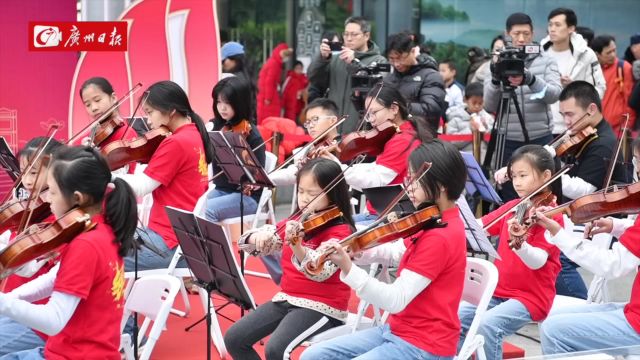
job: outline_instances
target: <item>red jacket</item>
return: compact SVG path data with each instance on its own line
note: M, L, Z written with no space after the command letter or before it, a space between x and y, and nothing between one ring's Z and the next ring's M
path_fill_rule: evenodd
M603 107L603 116L610 124L617 137L620 129L623 124L623 115L629 113L630 117L628 127L632 129L635 121L636 115L635 111L628 106L628 102L633 86L632 67L629 63L622 61L623 65L621 69L618 63L618 58L614 64L602 68L606 83L606 89L602 103Z
M264 118L271 116L280 116L281 105L278 90L280 83L282 72L283 61L280 52L289 48L286 43L280 43L274 49L269 59L264 63L262 68L259 73L258 82L257 109L257 120L259 125ZM265 103L269 100L269 104Z
M291 70L288 73L283 85L282 98L282 106L284 110L284 117L293 120L297 123L297 120L305 105L304 99L302 93L308 85L309 81L305 74L301 74Z

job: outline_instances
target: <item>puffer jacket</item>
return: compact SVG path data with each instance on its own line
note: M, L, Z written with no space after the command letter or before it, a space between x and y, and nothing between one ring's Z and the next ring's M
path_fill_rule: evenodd
M425 119L429 124L434 132L438 129L440 117L445 107L445 96L446 94L443 79L438 70L438 63L431 57L425 54L422 54L417 58L418 64L412 66L408 71L401 73L394 71L385 77L384 83L396 88L406 98L410 105L410 113L415 116L419 116Z
M347 120L340 126L340 133L343 134L349 133L354 131L360 119L360 115L351 101L352 90L351 81L351 75L355 73L361 66L367 66L374 62L379 63L387 63L387 61L380 53L379 47L370 40L368 43L368 51L364 52L355 52L355 57L359 62L353 61L350 65L343 61L337 56L332 55L329 59L323 59L319 53L310 65L307 72L309 79L311 85L324 91L328 89L328 98L337 104L339 113L348 116Z
M529 139L533 140L551 134L553 116L550 109L549 105L557 101L562 88L560 81L560 76L556 61L545 53L529 54L525 60L525 66L536 79L530 86L522 85L514 90L522 113L525 126L528 131ZM500 106L502 90L499 84L494 84L490 75L484 81L484 109L495 114ZM506 122L506 140L524 142L525 140L513 101L510 106L509 118L502 125L501 130L504 130ZM501 121L497 117L496 122Z
M289 48L286 43L279 43L274 49L269 59L264 64L259 73L258 82L257 107L257 121L260 125L264 119L271 116L280 116L281 112L281 106L279 90L281 80L283 63L281 52ZM269 104L265 103L269 100Z

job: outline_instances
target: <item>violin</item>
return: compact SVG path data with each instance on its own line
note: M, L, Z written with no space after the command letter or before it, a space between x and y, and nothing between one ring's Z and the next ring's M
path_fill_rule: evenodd
M229 132L237 133L241 135L246 138L250 133L252 129L250 122L246 119L241 120L241 121L234 125L226 125L222 128L223 132Z
M124 120L119 117L112 117L98 123L94 128L92 135L92 143L96 146L98 146L112 135L116 130L124 125Z
M552 216L560 213L564 213L575 223L587 223L599 218L615 214L624 214L628 215L640 212L640 181L632 184L623 186L615 185L609 188L580 197L568 203L544 212L545 216Z
M301 216L299 220L302 224L302 228L305 234L318 230L333 220L339 218L343 215L337 206L332 206L327 209L319 212L314 213L306 212ZM302 240L302 236L294 235L288 240L292 245L296 245Z
M0 209L0 233L5 231L18 229L22 221L23 216L28 212L32 212L31 219L34 222L41 222L51 214L50 205L46 200L46 197L42 191L39 196L33 200L28 204L28 200L17 200L4 204Z
M534 223L531 212L536 208L542 206L548 206L556 202L556 196L551 193L551 191L546 191L536 194L535 196L528 200L519 204L516 208L513 220L509 225L510 240L509 245L511 249L520 249L523 243L527 240L530 228Z
M12 243L4 249L0 251L0 279L5 278L17 270L22 266L32 260L40 258L45 256L64 244L69 242L81 233L91 230L97 225L91 221L91 216L80 209L76 208L69 211L53 223L33 233L26 232L16 237Z
M419 210L413 213L386 224L355 233L339 242L342 246L352 253L356 253L400 238L405 238L410 236L421 230L432 228L436 226L446 226L440 219L441 215L437 206L433 205ZM325 263L330 255L335 251L329 248L326 252L322 253L316 261L311 261L305 264L305 271L310 274L315 275L321 272Z
M117 140L110 143L100 150L105 157L109 166L110 170L118 169L132 162L137 162L147 164L150 160L153 154L165 137L169 136L171 133L168 128L162 126L152 130L137 138L129 140Z
M337 144L327 149L337 151L338 159L342 162L348 162L360 155L376 156L383 152L385 144L396 134L400 132L399 126L390 121L386 121L381 124L368 131L359 131L348 134Z
M556 152L556 156L561 157L567 155L575 155L589 142L597 137L597 132L592 126L587 126L576 133L572 135L566 135L561 137L550 145L555 148Z

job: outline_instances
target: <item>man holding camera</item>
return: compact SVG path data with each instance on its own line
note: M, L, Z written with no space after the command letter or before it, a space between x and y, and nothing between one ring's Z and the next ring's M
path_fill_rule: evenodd
M361 17L350 17L345 22L345 29L343 34L344 45L340 46L336 43L331 43L326 39L322 40L319 56L313 60L309 67L308 72L310 83L317 88L328 90L328 98L336 103L340 114L344 114L349 116L340 129L340 134L346 134L355 131L360 118L358 111L352 101L352 91L351 76L360 69L374 63L386 63L386 59L381 55L378 46L370 40L371 34L371 26L367 20Z
M497 62L491 64L491 78L485 79L484 90L484 105L486 110L491 113L496 113L501 103L503 91L513 91L519 108L515 108L516 103L511 101L508 118L496 119L496 126L501 125L499 129L505 136L504 148L502 154L493 153L493 157L502 155L502 163L496 167L504 166L516 149L526 144L548 144L552 139L551 131L553 117L549 105L556 102L562 89L557 63L554 59L530 46L533 39L533 27L531 18L523 13L513 13L506 21L506 30L505 35L512 39L514 49L507 46L498 57ZM523 75L506 76L502 71L503 67L499 63L504 60L505 54L510 51L519 53L518 58L522 59L524 66ZM517 113L519 109L521 116Z

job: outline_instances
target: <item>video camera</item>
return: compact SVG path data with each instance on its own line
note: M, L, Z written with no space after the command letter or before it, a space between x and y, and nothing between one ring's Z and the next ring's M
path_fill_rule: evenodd
M387 63L378 63L374 62L367 66L363 66L358 60L360 67L355 73L351 75L351 80L352 94L351 99L355 107L361 114L364 113L365 106L364 105L365 99L370 90L377 84L381 82L384 76L382 73L388 73L391 69L391 65Z
M506 46L498 52L498 58L494 65L494 70L504 85L509 85L508 77L513 76L524 76L525 70L525 66L524 61L529 54L538 54L540 51L540 45L526 45L522 47L516 47L511 45L511 42L507 41Z

